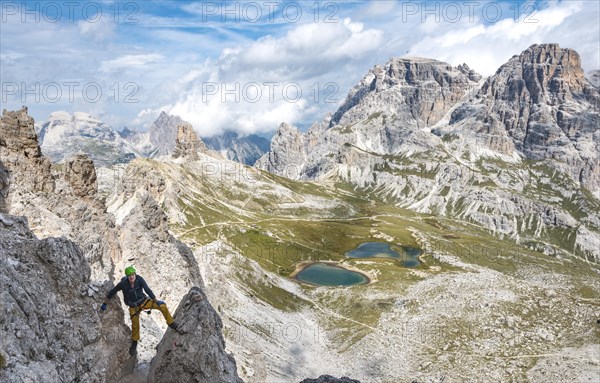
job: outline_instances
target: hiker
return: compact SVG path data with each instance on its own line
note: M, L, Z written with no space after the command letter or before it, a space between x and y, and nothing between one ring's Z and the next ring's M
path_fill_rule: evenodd
M137 344L140 338L140 334L139 327L140 323L139 315L143 310L158 309L163 315L169 328L176 330L178 325L173 319L169 311L165 302L157 300L154 294L148 286L145 280L140 276L136 274L136 269L132 266L125 268L125 275L117 285L107 293L106 298L101 306L101 310L105 311L107 307L107 300L112 298L118 291L122 291L125 304L129 307L129 311L132 324L132 343L129 352L132 356L136 352ZM148 297L144 292L148 293Z

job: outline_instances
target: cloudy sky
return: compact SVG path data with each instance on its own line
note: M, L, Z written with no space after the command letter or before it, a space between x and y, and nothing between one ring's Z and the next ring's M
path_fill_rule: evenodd
M162 110L188 120L202 136L210 136L230 129L244 134L257 133L269 136L283 120L305 129L337 108L349 90L374 65L383 64L392 57L419 56L434 58L456 65L465 63L483 75L492 75L500 65L534 43L555 43L578 50L585 71L600 69L600 1L425 1L242 1L46 1L4 1L0 2L0 83L2 87L1 108L14 109L26 104L37 122L47 119L51 112L60 110L88 112L119 130L125 126L145 130Z

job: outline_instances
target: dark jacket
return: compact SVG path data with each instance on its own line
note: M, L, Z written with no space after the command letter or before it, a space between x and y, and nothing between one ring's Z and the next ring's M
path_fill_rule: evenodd
M148 286L145 280L140 276L136 274L133 289L127 277L123 277L119 283L107 293L107 298L110 299L119 291L123 292L124 301L127 306L134 307L138 306L144 302L149 297L154 300L156 298L154 294ZM144 294L144 290L148 295Z

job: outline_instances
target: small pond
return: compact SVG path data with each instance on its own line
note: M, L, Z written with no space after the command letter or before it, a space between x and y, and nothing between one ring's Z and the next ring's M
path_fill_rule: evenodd
M346 252L346 256L350 258L388 258L399 259L404 267L417 267L420 263L418 258L422 253L421 249L415 247L405 246L399 246L399 252L392 249L390 243L380 242L366 242L361 244L356 248L350 251Z
M338 266L325 263L312 263L304 268L296 274L295 278L302 282L313 285L326 286L348 286L352 285L365 284L369 283L369 279L366 275Z

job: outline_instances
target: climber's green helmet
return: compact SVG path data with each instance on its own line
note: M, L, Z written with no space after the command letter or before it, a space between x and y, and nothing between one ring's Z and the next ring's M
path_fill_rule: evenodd
M136 271L134 267L132 266L128 266L130 267L125 268L125 274L126 276L130 276L132 274L136 273Z

